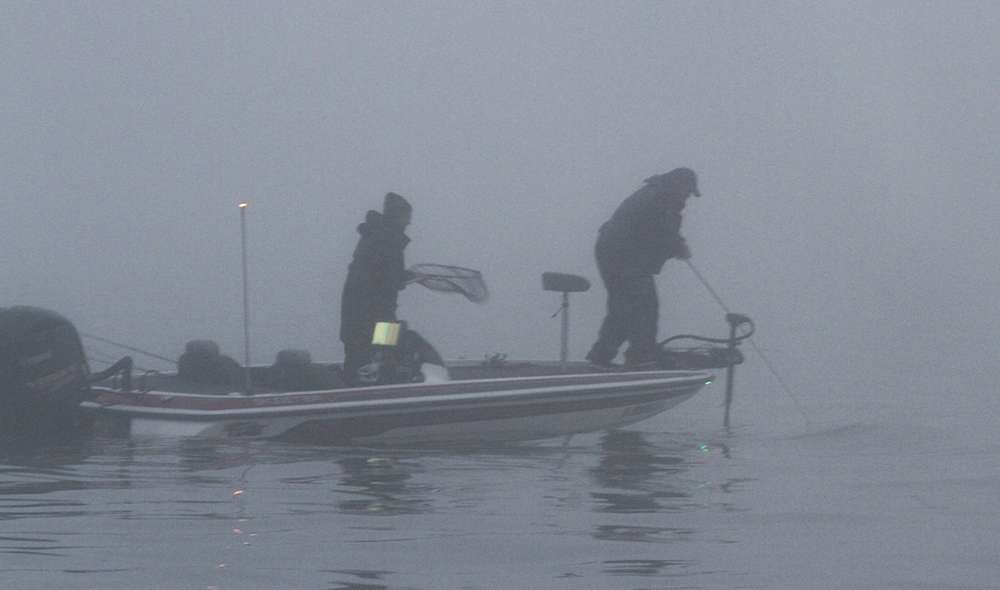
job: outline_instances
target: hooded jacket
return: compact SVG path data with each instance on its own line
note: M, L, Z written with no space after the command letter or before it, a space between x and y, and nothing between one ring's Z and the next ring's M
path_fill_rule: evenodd
M683 256L689 250L680 230L686 194L681 195L665 174L647 178L643 186L623 201L608 221L601 226L596 249L599 260L609 268L621 271L635 269L647 274L659 274L667 259Z
M372 322L383 320L394 320L399 291L404 287L407 275L405 268L404 251L410 240L401 227L388 223L380 212L369 210L366 216L366 220L357 227L360 238L354 251L343 290L341 309L341 340L370 338L369 330Z

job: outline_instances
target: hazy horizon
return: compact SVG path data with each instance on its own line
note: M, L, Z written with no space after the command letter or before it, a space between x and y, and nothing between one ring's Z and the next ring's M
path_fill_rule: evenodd
M9 3L0 7L2 138L0 219L5 277L1 305L40 305L65 313L83 330L173 357L188 339L210 337L242 359L239 201L248 201L253 362L269 362L280 347L308 347L316 358L339 358L339 293L357 236L355 227L388 190L405 195L415 207L407 262L438 262L482 269L493 295L484 306L410 287L401 295L399 312L451 359L500 352L524 358L558 355L558 295L541 292L540 272L554 270L587 275L595 289L573 298L572 354L579 359L595 336L605 299L591 255L597 227L645 177L683 165L698 170L704 197L690 202L683 226L698 266L731 308L757 320L760 340L801 385L818 362L884 354L887 362L921 362L930 354L951 355L959 363L995 362L998 241L993 227L1000 214L997 158L1000 7L989 4L893 3L620 3L300 2L285 4ZM724 334L722 312L684 265L672 261L658 280L663 310L661 336L682 331Z

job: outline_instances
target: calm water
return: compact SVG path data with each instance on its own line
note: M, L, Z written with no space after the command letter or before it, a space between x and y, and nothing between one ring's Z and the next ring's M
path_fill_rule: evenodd
M784 393L767 373L748 365L740 376L733 429L722 429L721 388L709 389L677 409L626 430L516 446L416 450L312 447L291 444L100 439L27 451L4 450L0 456L0 588L339 589L423 589L898 588L903 589L1000 588L1000 449L993 420L1000 409L994 380L977 385L931 374L877 374L851 379L816 374L817 386Z

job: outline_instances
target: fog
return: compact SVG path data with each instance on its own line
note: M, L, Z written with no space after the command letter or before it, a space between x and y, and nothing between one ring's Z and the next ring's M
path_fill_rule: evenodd
M87 332L174 357L189 338L214 338L230 355L243 358L239 202L246 199L253 362L269 362L280 347L310 348L314 357L340 359L339 298L360 220L391 190L406 196L415 208L406 261L454 264L482 269L493 296L485 306L411 286L402 293L399 313L451 359L502 352L514 357L557 357L559 348L558 295L541 291L540 273L551 270L587 275L595 288L572 298L572 355L580 359L595 336L606 303L591 252L598 227L647 176L685 165L699 172L703 198L690 201L683 223L695 264L729 306L757 320L757 340L797 387L807 387L820 367L847 366L862 356L899 369L942 362L956 369L996 368L1000 275L997 271L1000 180L996 143L1000 133L1000 5L911 1L870 3L364 2L227 3L6 3L0 6L0 270L0 305L27 304L57 309ZM686 265L673 261L658 278L662 307L661 333L725 334L722 311ZM123 353L88 341L87 348L109 357Z

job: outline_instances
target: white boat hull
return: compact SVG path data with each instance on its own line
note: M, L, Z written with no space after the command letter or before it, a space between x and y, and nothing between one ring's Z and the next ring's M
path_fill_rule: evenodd
M280 438L339 444L409 444L533 440L620 427L652 417L690 398L712 379L710 374L698 372L652 371L644 373L592 374L457 381L440 384L397 385L350 390L245 396L212 396L154 391L137 393L108 390L83 406L101 418L125 427L132 436L236 438Z

